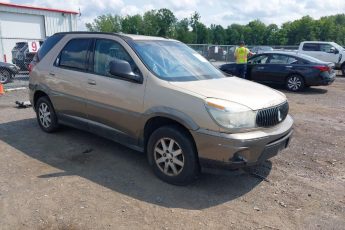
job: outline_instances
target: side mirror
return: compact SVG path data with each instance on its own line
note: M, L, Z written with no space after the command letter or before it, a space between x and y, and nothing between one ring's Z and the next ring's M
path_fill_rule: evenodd
M332 49L331 47L329 53L331 53L338 54L339 52L336 48L332 47Z
M114 60L110 62L110 74L126 79L132 82L139 83L143 83L143 77L139 75L134 73L130 65L127 61L118 59L114 59Z

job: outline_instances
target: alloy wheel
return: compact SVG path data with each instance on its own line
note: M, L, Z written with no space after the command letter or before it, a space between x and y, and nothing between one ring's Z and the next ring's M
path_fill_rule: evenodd
M289 78L287 84L288 88L291 90L296 91L300 89L303 83L302 82L301 78L297 76L293 76Z
M154 151L154 159L156 164L161 171L165 174L169 176L176 176L180 174L184 167L184 157L183 152L180 146L174 139L170 138L162 138L155 144Z
M10 73L6 71L2 71L1 73L0 71L0 83L2 84L7 83L10 77Z
M51 125L51 115L50 110L47 104L43 102L39 105L39 118L41 125L45 128L49 128Z

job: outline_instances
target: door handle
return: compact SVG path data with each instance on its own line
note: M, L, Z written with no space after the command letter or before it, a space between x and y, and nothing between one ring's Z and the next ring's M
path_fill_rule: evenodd
M50 72L49 75L51 76L55 76L55 73Z
M96 85L96 81L94 80L88 79L88 84L91 85Z
M257 69L262 70L266 67L257 67Z
M284 66L287 68L292 68L294 66Z

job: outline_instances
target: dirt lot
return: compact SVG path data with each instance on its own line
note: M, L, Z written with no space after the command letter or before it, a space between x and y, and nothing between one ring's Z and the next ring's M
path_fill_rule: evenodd
M345 78L339 77L335 83L328 87L317 87L308 89L302 93L286 93L290 102L291 113L295 120L295 134L289 148L263 165L249 171L223 171L209 170L193 185L182 187L171 186L157 179L149 168L144 155L131 150L97 136L70 128L63 128L60 132L48 135L42 132L39 128L32 109L16 109L13 101L27 99L27 91L23 90L9 93L0 97L0 229L7 229L344 229L345 221ZM265 179L253 175L253 173L262 175Z

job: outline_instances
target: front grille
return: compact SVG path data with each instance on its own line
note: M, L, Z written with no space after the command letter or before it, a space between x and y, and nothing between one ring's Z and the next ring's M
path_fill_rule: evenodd
M256 122L257 126L262 127L267 127L274 126L284 121L288 113L289 109L288 101L284 103L273 107L271 107L266 109L262 109L258 111L256 118Z

